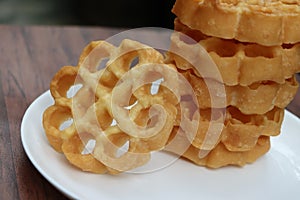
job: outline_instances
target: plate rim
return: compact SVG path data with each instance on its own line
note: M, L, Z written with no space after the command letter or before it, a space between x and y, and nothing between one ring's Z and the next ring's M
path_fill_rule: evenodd
M73 198L77 199L78 198L76 194L70 191L66 191L64 188L64 186L57 182L54 178L47 174L47 172L39 165L37 161L31 153L28 146L28 143L24 142L26 141L25 136L26 138L26 134L24 130L26 125L25 122L25 120L30 113L30 110L33 109L34 105L38 103L38 101L39 101L46 96L49 95L51 96L50 90L47 90L35 98L30 104L27 108L22 118L20 130L21 136L21 140L22 146L24 150L26 155L35 168L48 182L63 194L69 198Z

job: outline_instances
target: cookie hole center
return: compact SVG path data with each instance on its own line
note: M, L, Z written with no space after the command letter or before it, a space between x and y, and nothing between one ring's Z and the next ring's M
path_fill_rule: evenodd
M78 84L71 86L67 92L66 94L67 98L73 98L83 85L81 84Z
M70 118L66 120L59 126L59 130L62 131L66 129L72 125L73 121L73 120L74 119Z

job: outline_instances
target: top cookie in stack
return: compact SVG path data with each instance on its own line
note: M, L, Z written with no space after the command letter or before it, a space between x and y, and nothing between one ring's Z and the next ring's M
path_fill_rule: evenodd
M177 0L173 8L173 11L180 21L189 27L200 31L207 35L228 39L235 39L242 42L248 42L260 44L266 46L272 46L286 44L296 43L300 42L300 0Z

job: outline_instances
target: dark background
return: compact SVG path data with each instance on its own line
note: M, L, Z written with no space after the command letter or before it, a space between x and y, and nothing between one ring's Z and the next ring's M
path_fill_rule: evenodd
M120 27L126 27L130 28L155 26L156 27L173 28L174 15L171 13L171 9L176 0L105 0L52 0L0 0L0 24L34 25L76 25L97 26Z

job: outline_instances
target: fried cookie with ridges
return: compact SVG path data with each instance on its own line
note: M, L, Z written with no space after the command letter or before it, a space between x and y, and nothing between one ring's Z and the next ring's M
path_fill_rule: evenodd
M223 143L219 143L211 150L205 150L197 148L192 145L182 154L180 153L181 157L186 159L198 165L203 166L210 168L219 168L230 165L237 166L243 166L248 163L252 163L254 162L268 152L271 146L270 143L270 136L260 136L257 141L257 142L253 148L247 151L229 151ZM164 149L167 151L173 153L177 155L179 149L183 148L181 146L190 141L187 138L184 134L181 134L181 140L178 140L178 143L174 144L172 148ZM178 127L174 127L174 131L178 136ZM172 134L169 140L172 140Z
M151 94L151 85L147 84L140 86L134 84L138 82L133 80L127 82L121 78L128 72L134 68L141 70L136 70L141 75L147 76L147 68L142 68L143 65L154 65L153 69L150 73L156 73L156 77L159 72L164 73L163 69L176 71L175 67L171 65L163 64L164 57L157 51L150 47L134 41L124 39L118 48L104 41L99 41L91 42L83 51L79 59L78 66L74 67L70 66L62 67L52 79L50 87L51 93L55 103L45 110L43 117L43 125L50 144L58 151L63 153L71 164L85 171L96 173L104 173L108 172L113 174L133 169L144 164L149 161L151 151L162 149L167 141L172 130L177 112L175 105L179 99L173 98L170 90L160 87L156 94ZM155 134L148 137L136 137L138 133L126 132L126 123L121 125L118 119L114 118L112 107L119 106L119 100L123 98L117 94L113 100L113 89L124 86L124 84L130 84L127 88L135 88L130 97L128 103L129 108L124 105L120 108L129 112L129 122L136 123L138 127L144 127L151 126ZM164 108L165 120L160 130L156 130L157 119L154 111L150 111L153 104L160 105L160 108ZM70 97L68 95L69 90L75 86L79 86L78 91ZM60 128L68 119L72 119L72 123L66 128ZM122 155L117 155L119 150L126 144L129 146L127 150L123 150ZM98 67L105 61L105 68ZM94 143L94 146L88 148L88 143ZM166 79L172 78L160 75ZM133 62L136 58L137 62Z
M193 146L199 149L211 151L221 142L229 151L249 151L256 145L257 141L260 136L276 136L280 134L284 115L284 109L276 107L272 110L264 114L256 114L246 115L242 113L235 107L229 106L223 113L223 109L219 109L219 112L216 110L213 117L212 113L212 109L199 109L200 117L196 135L190 133L182 130ZM215 138L216 131L220 131L217 141ZM193 115L194 110L190 110L188 115ZM180 121L181 116L177 116L177 121ZM179 123L175 123L175 126L179 126Z
M291 102L295 95L299 86L294 74L293 78L287 79L284 84L278 84L273 82L257 83L253 84L249 86L226 86L219 82L212 79L206 79L200 78L194 74L190 69L186 71L181 71L181 72L191 84L194 89L196 96L198 100L199 107L203 109L212 107L211 103L211 99L214 99L214 108L223 108L224 104L228 106L233 106L237 108L244 114L263 114L271 110L275 107L284 108ZM225 95L219 89L225 87ZM224 100L224 96L226 97Z
M174 5L172 11L180 20L184 24L193 29L199 30L207 35L227 39L235 39L242 42L246 42L257 43L266 46L273 46L285 44L294 44L300 42L300 37L299 33L300 29L300 2L296 0L266 0L262 1L258 0L204 0L177 0Z
M191 57L194 55L199 55L197 59L201 59L198 50L196 42L200 45L207 51L214 62L215 62L222 77L222 81L228 86L239 85L246 86L254 83L266 81L271 81L282 84L287 79L292 77L296 73L300 72L300 44L296 44L287 46L279 46L267 47L255 44L245 43L241 43L234 40L227 40L214 37L210 37L196 30L193 30L184 25L177 19L175 19L175 30L181 33L176 33L171 36L171 45L170 50L168 53L169 59L175 62L177 67L181 69L193 69L196 74L200 77L204 75L198 72L192 64L191 61L197 58ZM179 55L171 52L194 52L192 53L185 53L185 58L183 58ZM195 40L195 42L188 41L185 37L186 36L179 34L182 33Z

